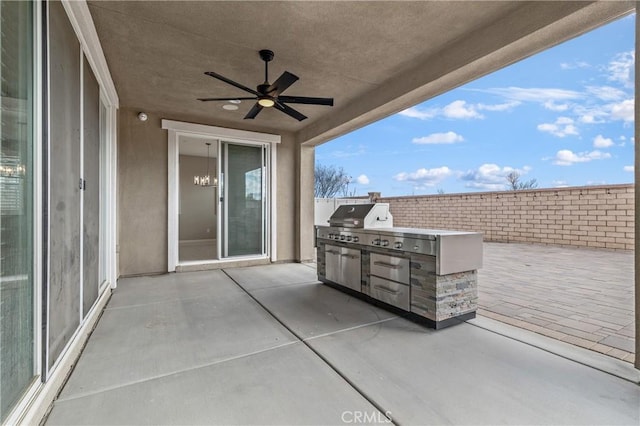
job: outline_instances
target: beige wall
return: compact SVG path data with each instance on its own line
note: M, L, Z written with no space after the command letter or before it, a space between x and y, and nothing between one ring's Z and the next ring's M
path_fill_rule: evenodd
M296 252L297 233L295 226L297 213L296 208L296 155L296 143L292 134L283 134L280 145L279 143L276 148L277 162L277 202L276 206L277 212L276 236L277 240L277 261L281 262L294 261L300 260Z
M297 257L298 261L307 262L315 261L314 240L314 212L315 206L314 189L315 147L307 145L299 145L296 153L297 165L297 179L296 183L297 199L297 208L298 212L296 226L299 237L296 243Z
M190 122L189 117L166 117L156 113L148 112L148 121L142 122L137 119L138 109L130 108L121 108L119 112L118 165L118 222L119 272L120 276L160 273L167 272L167 215L168 205L167 194L168 176L167 132L161 128L161 118ZM277 221L277 261L292 261L299 260L297 249L298 234L296 229L297 179L297 155L296 143L292 134L282 134L282 142L276 146L277 164L277 197L276 201ZM214 125L218 124L200 122L199 124Z
M218 188L197 186L193 184L193 175L205 175L208 160L211 168L209 172L212 179L216 174L215 164L217 159L196 156L180 155L179 160L180 199L179 218L179 240L203 240L216 238L216 196Z
M634 184L621 185L495 192L382 198L377 201L389 203L395 226L468 230L483 232L485 241L508 242L521 242L598 248L634 250Z
M129 275L167 272L167 193L168 169L167 132L161 129L161 120L159 116L150 113L147 122L141 122L136 118L139 111L123 108L119 112L118 165L118 187L119 203L118 207L119 237L119 275Z

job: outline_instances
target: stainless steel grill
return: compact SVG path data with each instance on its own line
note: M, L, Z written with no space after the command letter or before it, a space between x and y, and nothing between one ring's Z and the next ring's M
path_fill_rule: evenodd
M349 204L339 206L329 219L329 225L334 227L357 228L370 228L391 227L393 224L393 219L389 211L389 204L381 203L375 204Z
M467 319L475 316L477 294L476 287L476 270L482 266L482 235L474 232L393 227L393 219L387 203L340 205L329 220L329 226L317 226L316 239L318 250L318 278L323 282L352 290L371 300L382 302L428 320L437 328L449 325L453 320Z

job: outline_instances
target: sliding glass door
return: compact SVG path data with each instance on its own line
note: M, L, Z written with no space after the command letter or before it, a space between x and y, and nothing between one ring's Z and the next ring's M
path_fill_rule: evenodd
M34 149L33 36L33 2L0 2L0 4L0 73L1 79L0 116L0 423L5 420L7 415L37 374L35 357L34 296L34 223L33 206L34 182L33 153Z
M168 271L179 271L193 268L197 265L241 260L262 259L275 254L270 249L272 245L273 195L276 146L280 141L280 136L201 125L163 120L162 127L168 130L168 154L169 158L168 179Z
M220 201L223 213L221 226L223 231L222 249L223 257L249 256L262 255L266 254L266 170L266 147L262 145L250 145L222 142L222 170L223 196Z

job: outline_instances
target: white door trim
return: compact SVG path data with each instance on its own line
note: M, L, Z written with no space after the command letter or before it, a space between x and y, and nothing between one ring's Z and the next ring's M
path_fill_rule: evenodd
M275 158L275 149L277 144L281 142L281 136L277 135L225 128L213 126L182 122L162 119L162 128L168 131L168 203L167 262L168 272L175 272L179 262L178 258L179 200L178 190L179 186L179 137L185 135L212 138L221 141L243 143L265 143L270 145L270 173L269 180L270 184L269 199L270 206L265 213L269 213L270 240L268 248L271 261L276 261L275 247L277 246L276 221L276 181L275 177L277 173ZM218 261L202 261L203 264L222 262L227 262L231 259L222 259ZM257 256L256 258L264 258L264 256Z

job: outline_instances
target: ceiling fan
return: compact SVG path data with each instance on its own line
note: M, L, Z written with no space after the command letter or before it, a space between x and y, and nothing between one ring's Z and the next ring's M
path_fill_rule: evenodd
M285 104L288 103L333 106L333 98L304 97L298 96L282 96L281 94L300 78L286 70L273 84L269 84L268 73L268 64L274 57L274 52L270 50L259 50L260 57L265 63L265 81L257 86L257 90L252 89L214 72L205 72L205 74L250 93L254 95L253 97L209 98L199 98L197 99L204 102L211 101L257 100L252 108L243 119L254 119L261 110L266 107L273 107L298 120L301 121L307 118L305 115Z

